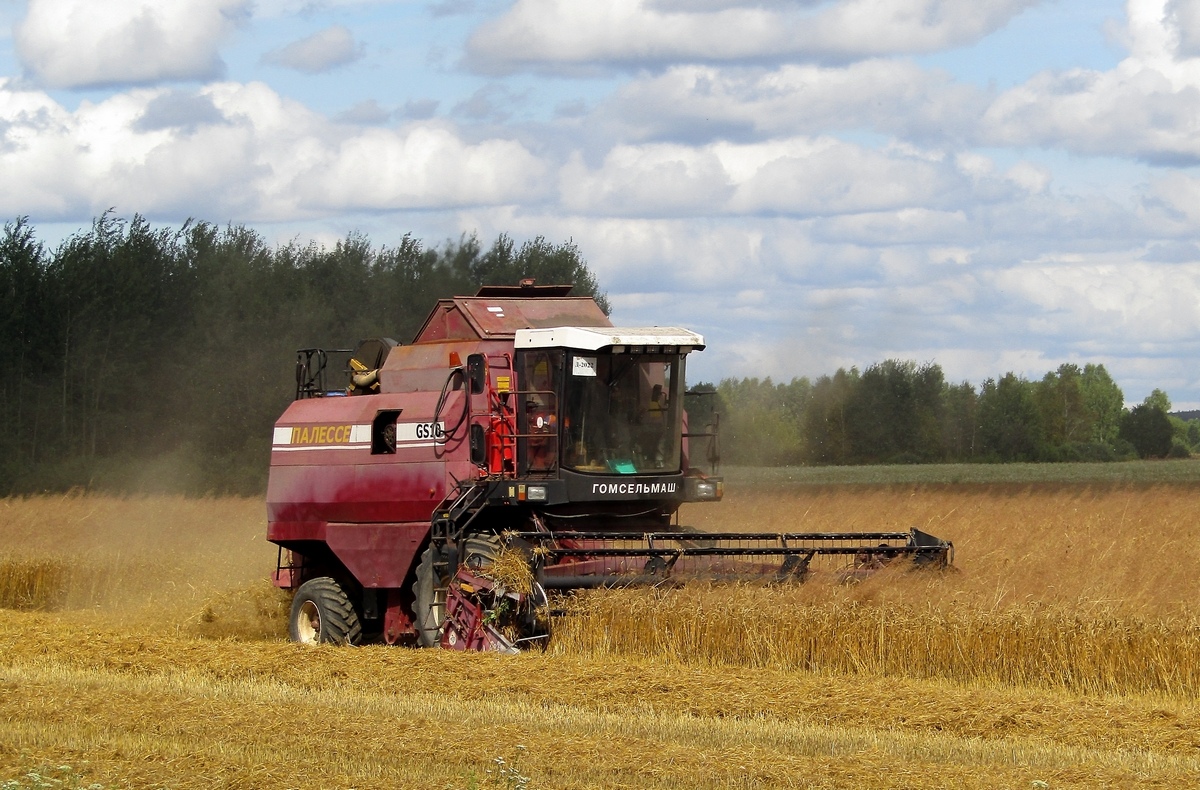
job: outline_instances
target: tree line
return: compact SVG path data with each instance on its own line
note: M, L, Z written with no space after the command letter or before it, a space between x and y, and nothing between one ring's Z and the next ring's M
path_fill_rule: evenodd
M1185 456L1200 448L1200 423L1169 416L1170 399L1159 389L1133 409L1125 408L1123 394L1102 364L1064 364L1034 382L1011 372L985 381L978 387L968 382L949 383L938 364L886 359L861 371L854 367L815 379L795 378L785 384L757 378L726 378L717 385L699 384L692 391L707 393L692 399L693 424L711 424L718 412L722 458L727 463L754 465L912 463L928 462L1103 461L1143 457Z
M519 245L503 234L487 248L473 235L432 247L407 234L395 247L375 247L365 235L351 234L331 248L313 243L271 246L252 228L189 221L179 228L155 228L139 215L128 221L106 213L52 249L39 240L27 217L5 224L0 239L0 338L8 363L0 367L0 408L6 429L0 432L0 494L84 486L119 489L256 492L265 484L271 426L295 393L295 351L302 347L351 348L362 338L385 336L408 342L439 298L473 292L482 284L513 284L527 276L544 283L575 282L575 294L594 295L607 312L607 299L574 243L553 244L540 237Z
M316 243L271 245L253 229L190 221L177 228L155 228L139 215L127 221L108 213L51 249L25 217L4 225L0 238L0 340L7 355L0 372L0 494L85 487L125 490L178 490L193 492L260 492L268 466L270 427L295 393L295 350L307 347L353 347L360 339L385 335L407 342L438 299L532 276L542 283L574 282L576 293L595 296L607 313L608 302L576 245L536 239L519 244L503 234L487 247L472 235L431 247L407 234L396 247L374 246L366 236L353 233L330 248ZM713 394L689 399L692 431L720 419L724 461L743 464L840 464L889 462L1098 460L1187 454L1200 444L1200 422L1167 417L1170 401L1159 391L1132 410L1102 365L1064 365L1033 382L1010 373L979 385L947 383L939 365L891 360L810 380L732 379L692 388Z

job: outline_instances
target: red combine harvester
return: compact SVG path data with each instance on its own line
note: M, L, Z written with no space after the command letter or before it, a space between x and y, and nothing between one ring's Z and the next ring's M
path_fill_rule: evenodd
M681 503L721 500L724 481L694 466L688 445L715 444L715 429L689 434L683 408L685 357L705 347L701 336L672 327L614 327L591 297L569 297L570 286L539 286L527 281L516 287L484 287L474 296L441 300L408 346L384 338L365 341L355 350L302 349L298 354L296 398L275 425L267 499L269 540L280 547L275 584L295 592L288 630L293 641L358 643L366 632L390 643L507 651L547 638L547 591L657 583L687 577L804 580L817 556L840 557L846 578L859 577L901 555L919 566L944 567L951 559L952 545L919 531L870 533L699 533L677 523ZM330 355L349 354L344 387L326 388Z

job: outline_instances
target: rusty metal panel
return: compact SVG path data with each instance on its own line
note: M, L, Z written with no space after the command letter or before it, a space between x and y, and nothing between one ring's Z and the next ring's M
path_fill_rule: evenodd
M603 327L612 325L591 297L572 297L524 299L481 297L457 297L452 300L441 300L414 339L414 344L430 343L447 340L494 339L511 339L518 329L569 326Z

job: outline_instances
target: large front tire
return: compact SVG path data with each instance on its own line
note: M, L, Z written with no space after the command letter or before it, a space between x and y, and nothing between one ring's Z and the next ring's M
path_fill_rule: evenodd
M432 544L422 553L413 584L415 625L420 647L439 648L446 614L447 588L450 582L448 570L456 564L457 553L452 552L441 562L437 562L439 555ZM463 542L461 555L469 568L476 572L491 565L500 551L499 538L491 535L480 535L468 538Z
M416 570L416 578L413 585L415 625L418 636L418 642L421 647L439 647L446 608L446 588L447 580L440 577L435 566L436 551L432 545L423 552Z
M486 534L480 534L465 539L463 543L463 561L472 572L487 571L499 556L502 550L502 544L500 538L494 535Z
M289 636L292 641L305 644L327 643L356 645L361 641L362 631L358 615L342 587L331 577L317 577L302 584L294 596L289 616Z

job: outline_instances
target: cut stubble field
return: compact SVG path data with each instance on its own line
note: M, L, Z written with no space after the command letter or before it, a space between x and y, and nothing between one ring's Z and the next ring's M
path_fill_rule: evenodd
M955 542L956 571L933 575L892 567L851 588L821 577L803 586L736 585L598 592L569 599L547 652L505 657L370 646L304 648L283 642L287 599L264 581L276 557L264 538L264 507L254 499L125 498L85 495L0 500L0 783L44 766L71 766L86 786L171 787L1001 787L1194 786L1200 764L1200 487L1193 483L808 484L741 470L720 504L686 507L682 521L706 530L889 530L916 527Z

